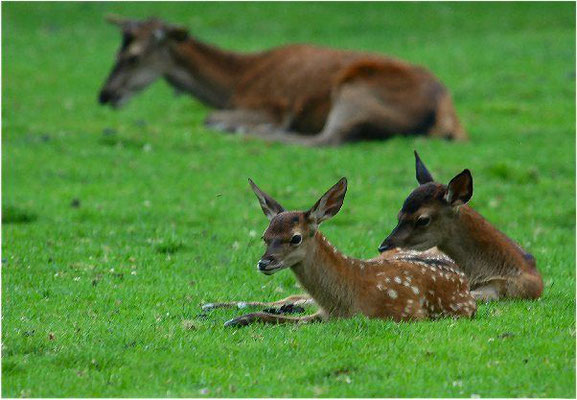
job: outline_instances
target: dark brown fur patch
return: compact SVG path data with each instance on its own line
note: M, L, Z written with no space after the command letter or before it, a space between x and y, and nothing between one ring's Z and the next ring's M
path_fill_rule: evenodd
M443 201L443 197L446 191L446 186L435 182L430 182L416 188L406 199L402 207L401 212L404 213L411 214L415 212L425 204L438 203Z
M291 237L292 233L292 229L301 222L304 217L302 212L289 211L291 212L282 212L276 215L270 222L269 226L263 235L265 240L286 236L287 240Z

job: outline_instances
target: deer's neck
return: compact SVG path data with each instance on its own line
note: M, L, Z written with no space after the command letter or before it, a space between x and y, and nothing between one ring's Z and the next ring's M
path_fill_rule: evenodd
M336 316L349 316L355 313L354 302L358 270L351 265L350 259L338 251L321 233L317 231L311 244L311 248L306 259L302 262L292 267L293 271L302 285L321 307L331 315Z
M219 49L191 37L187 42L171 43L169 49L171 63L165 75L166 80L177 89L189 93L207 105L221 109L228 107L237 79L255 57L251 55L244 55Z
M533 257L512 240L493 226L478 213L468 206L462 206L456 217L457 221L450 235L450 239L437 247L444 252L458 264L470 278L471 285L493 277L514 275L521 271L535 270L535 263Z

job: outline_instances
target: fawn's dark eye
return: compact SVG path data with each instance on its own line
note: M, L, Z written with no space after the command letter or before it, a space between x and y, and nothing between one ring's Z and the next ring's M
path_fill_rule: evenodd
M293 235L290 241L291 244L296 245L300 244L302 241L302 236L300 234L296 234L294 235Z
M430 224L431 218L426 216L420 216L415 223L415 226L420 227L424 227Z

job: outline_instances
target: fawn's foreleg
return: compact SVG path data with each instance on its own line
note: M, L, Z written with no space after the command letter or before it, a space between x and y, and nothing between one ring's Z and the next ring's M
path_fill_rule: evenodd
M308 306L314 304L314 301L309 294L303 294L301 295L292 295L280 300L272 302L255 302L257 301L250 302L236 301L232 302L210 303L202 305L202 311L209 311L216 308L234 308L243 309L249 307L274 307L292 304L296 306Z
M326 314L320 310L314 314L300 317L290 317L260 312L247 314L227 321L224 325L228 327L237 327L246 326L256 322L260 322L266 324L300 324L316 322L323 322L326 318Z

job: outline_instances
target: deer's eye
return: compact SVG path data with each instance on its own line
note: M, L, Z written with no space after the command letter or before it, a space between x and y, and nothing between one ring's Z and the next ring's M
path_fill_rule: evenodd
M415 223L415 226L420 227L424 227L430 224L431 218L427 216L420 216Z
M293 235L290 241L291 244L293 245L297 245L301 243L302 241L302 236L300 234L297 234Z

